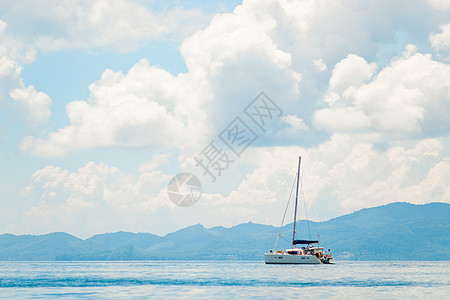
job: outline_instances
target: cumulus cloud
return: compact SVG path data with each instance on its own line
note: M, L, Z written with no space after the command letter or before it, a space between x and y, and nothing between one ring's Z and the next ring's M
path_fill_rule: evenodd
M214 17L209 26L186 39L180 47L189 72L175 76L160 68L152 66L145 60L141 60L125 74L108 70L104 72L101 79L90 86L90 99L86 101L75 101L68 104L67 109L70 125L55 132L50 133L47 138L41 139L25 138L22 148L37 156L56 156L63 155L75 149L83 149L99 147L122 146L137 147L149 145L158 149L167 149L183 145L187 148L200 148L214 133L218 133L228 123L262 90L269 94L277 92L276 97L277 104L282 107L293 103L299 94L298 85L302 75L291 69L291 54L281 51L272 38L272 32L276 24L275 20L271 21L270 11L264 11L265 19L252 10L255 3L249 3L237 9L233 14L224 14Z
M181 7L177 7L157 12L153 11L141 1L106 1L102 0L90 1L78 1L54 3L47 1L3 1L0 6L1 18L10 23L14 34L21 37L41 51L54 51L62 49L81 48L112 48L122 52L135 50L141 42L157 38L163 34L176 33L183 36L194 32L207 22L208 18L197 9L186 10ZM21 21L24 15L28 16L26 22Z
M329 83L329 88L332 93L341 94L350 87L357 88L371 78L375 72L377 67L375 63L369 63L363 58L353 54L349 54L348 56L335 65Z
M196 90L188 83L189 79L182 74L175 76L160 68L151 66L147 60L143 59L131 68L127 74L106 70L100 80L90 85L89 89L91 94L89 101L74 101L69 103L66 108L71 125L49 134L48 139L39 139L27 138L32 153L41 156L54 156L63 155L72 150L89 148L115 146L136 147L149 145L162 150L197 141L199 133L207 135L209 130L204 126L205 113L200 106L204 98L200 84Z
M449 119L450 108L448 100L450 95L450 85L446 79L450 74L450 66L432 59L431 55L407 51L404 57L394 58L389 65L384 68L368 82L361 84L361 79L369 79L374 71L362 57L349 62L348 57L336 65L330 80L330 93L327 99L334 94L333 101L328 101L329 107L316 111L314 115L315 123L328 130L338 132L360 132L363 137L375 142L389 141L390 138L407 138L433 134L447 134L449 130L441 130L450 128ZM343 84L338 80L338 84L334 81L335 75L344 63L363 71L361 76L355 75L356 81ZM366 67L361 69L361 65Z
M50 109L51 101L50 97L46 94L35 90L34 86L30 86L21 89L17 88L10 91L10 95L12 99L21 105L26 111L30 121L33 128L40 128L45 125L48 121L51 113Z
M299 117L294 115L286 115L281 118L281 123L287 124L289 126L288 127L279 131L278 132L279 135L296 136L298 136L305 131L309 129L302 118Z
M313 61L314 65L316 68L318 72L322 72L326 70L327 68L327 66L325 62L321 59L314 59Z
M159 156L156 156L153 160L146 163L142 166L137 177L125 174L115 167L110 167L103 163L88 162L86 165L75 172L70 172L55 166L48 166L35 172L31 177L31 185L26 188L27 193L35 193L39 191L41 195L38 205L44 203L48 204L53 203L59 208L63 208L69 213L85 208L95 206L97 201L104 201L119 210L127 210L145 207L152 209L156 208L162 204L154 201L154 196L147 191L153 191L167 182L170 176L163 174L158 168L167 161ZM152 206L147 204L151 202Z
M7 27L7 23L2 20L0 20L0 34L2 34Z
M437 51L446 51L450 50L450 23L448 23L440 26L441 33L431 33L429 37L432 47Z
M183 43L180 49L190 74L194 76L201 75L209 84L213 99L208 106L208 115L213 122L208 125L220 131L237 114L261 91L274 98L279 106L283 107L293 104L300 94L299 85L303 76L292 68L292 54L282 49L275 39L274 32L278 26L284 26L280 21L286 12L281 8L275 12L270 8L280 4L270 1L266 3L251 1L244 1L242 5L238 7L231 13L216 15L211 21L208 27L187 38Z
M89 87L89 99L73 101L67 105L68 125L40 138L30 136L23 139L21 148L39 156L65 155L74 150L101 147L150 147L154 150L178 149L181 167L189 153L185 148L200 150L263 89L288 114L280 120L284 126L277 136L290 137L295 146L249 147L241 158L231 176L237 178L236 189L228 180L218 183L226 193L205 192L197 204L186 210L174 206L167 200L165 185L171 177L157 169L168 160L161 156L141 166L137 174L125 174L117 168L93 161L74 172L51 165L36 172L26 192L34 203L25 214L31 225L43 222L48 230L69 228L71 232L134 229L149 231L170 230L200 222L206 225L231 225L248 220L274 224L278 223L291 187L299 153L303 158L303 186L308 207L315 219L326 219L361 208L399 201L422 203L433 201L449 202L449 128L450 66L427 54L418 52L423 42L428 43L428 34L442 24L443 12L428 9L430 4L446 9L440 1L383 1L364 3L356 1L269 1L246 0L231 13L217 14L208 26L186 38L180 49L188 71L175 76L141 59L125 74L108 70ZM32 15L30 24L60 24L40 35L25 25L20 30L31 33L33 45L47 51L68 48L111 47L126 52L143 41L177 30L178 23L172 27L138 2L115 2L111 5L95 1L59 4L60 16L50 7L48 16L39 12ZM21 78L19 58L7 55L0 70L10 78ZM436 51L446 50L447 26L443 25L440 33L429 35L429 41ZM302 148L298 133L304 131L316 133L317 128L324 130L314 145ZM40 93L19 84L16 95L27 91L35 97ZM12 17L22 4L13 4L7 13ZM118 10L124 11L112 25L107 16L119 15ZM418 47L409 44L402 54L403 44L418 40ZM89 220L79 230L79 217ZM182 9L172 15L186 13Z
M18 47L10 38L7 32L8 24L4 21L0 19L0 102L9 100L9 91L14 88L22 87L23 83L21 77L22 70L23 56L24 51Z
M212 225L219 220L228 225L240 222L251 216L251 220L263 223L278 224L295 177L298 155L302 156L301 172L303 189L300 195L302 200L304 195L309 216L317 220L322 220L364 208L400 201L406 201L417 204L433 202L449 202L450 180L447 175L450 170L449 156L444 144L448 144L449 139L430 139L393 145L382 151L375 149L371 143L360 141L348 135L336 134L322 144L312 148L288 147L278 147L253 149L242 159L256 167L247 174L239 186L228 195L211 194L203 195L198 205L212 208L207 213L214 215L214 221L209 220L205 222ZM302 208L301 217L306 217Z
M73 172L54 166L47 166L35 172L31 177L31 184L24 190L24 196L35 201L25 213L27 220L23 223L34 224L44 222L50 228L57 226L63 227L70 231L75 231L79 234L85 234L90 226L100 223L105 222L104 226L111 226L111 215L117 215L121 218L126 218L134 214L147 214L165 205L168 199L157 194L171 177L158 169L167 162L167 156L156 156L150 161L143 164L137 175L124 174L118 168L109 166L103 163L88 162L85 166ZM84 216L83 223L78 217Z
M300 196L304 199L310 219L323 220L360 209L398 201L406 201L418 204L433 202L449 202L450 184L449 178L450 164L447 148L450 143L449 137L393 143L383 150L376 149L373 145L346 134L335 134L319 145L309 148L293 146L254 148L246 150L238 163L252 166L235 189L231 189L223 195L212 192L204 192L198 203L190 208L175 207L167 198L166 185L171 177L159 169L169 161L167 156L156 156L150 161L143 164L136 175L125 174L117 168L101 163L90 162L76 171L65 170L59 167L49 166L35 172L25 194L35 201L25 214L27 224L46 223L38 228L49 230L58 226L78 235L85 236L95 224L96 231L117 229L140 230L165 233L173 229L199 223L209 226L223 225L229 226L250 220L261 223L278 224L293 185L297 169L298 155L302 156ZM237 176L243 171L238 167L231 176ZM302 208L299 218L306 218L305 212ZM230 186L219 179L216 184ZM80 223L80 216L86 221Z
M428 0L428 1L431 5L433 7L440 10L449 10L450 8L450 3L448 1L444 0Z
M10 39L6 22L0 20L0 102L4 109L0 114L11 114L16 115L18 111L17 106L22 113L21 119L25 119L30 126L31 132L38 133L47 126L51 112L50 113L51 98L46 94L36 90L34 86L26 86L22 78L22 65L34 60L35 52L28 48L24 48L16 44L14 39Z
M6 102L9 98L9 90L13 87L20 87L22 84L21 77L20 78L22 69L19 63L13 58L7 55L0 56L0 101L4 101Z
M381 111L367 116L370 105L363 109L350 105L356 96L382 80L371 80L376 71L376 65L355 54L347 54L350 48L374 58L378 47L373 41L373 36L381 37L377 43L394 41L395 24L387 23L381 28L373 28L367 18L385 13L387 3L372 4L355 17L355 9L359 12L362 8L354 3L334 3L325 10L325 2L289 2L272 0L264 2L249 0L244 2L231 13L217 14L208 26L185 39L180 49L189 72L173 76L160 68L150 66L144 61L138 62L126 75L108 70L104 72L102 79L91 85L91 99L76 101L68 104L66 109L71 124L52 133L46 137L38 139L27 137L22 141L22 148L38 156L62 156L75 149L86 149L98 147L125 146L137 147L150 145L158 149L166 149L187 143L193 149L221 130L262 90L275 99L280 107L290 107L299 118L306 120L318 105L307 96L321 94L315 89L322 84L318 76L324 76L328 64L336 59L336 55L345 53L347 57L336 64L329 79L329 93L325 99L331 106L336 102L342 103L332 108L318 111L314 120L319 126L331 130L334 124L342 130L356 130L375 127L383 131L395 127L404 126L408 132L419 132L422 120L425 116L420 105L415 105L414 91L410 89L412 100L406 100L409 104L400 108L405 116L405 120L380 120ZM105 6L104 2L96 1L93 5L81 2L67 10L71 14L75 11L81 11L79 20L92 19L104 24L106 17L95 8ZM149 13L138 4L119 1L105 10L114 12L123 9L125 22L133 10L142 9L142 14ZM337 22L328 15L332 11L346 18L353 18L355 22ZM391 98L386 102L384 111L388 110L388 103L393 104L402 92L400 87L395 98L389 90ZM141 19L139 14L135 21L126 23L135 26L138 34L145 25L132 23ZM408 17L395 10L409 27ZM300 89L303 83L307 95L303 99ZM334 44L326 47L322 44L324 40ZM72 41L68 32L61 35ZM96 45L88 37L86 43ZM123 44L112 39L111 44ZM342 40L335 41L336 36L340 36ZM370 132L373 137L380 133ZM91 9L80 9L85 5ZM340 111L336 115L332 109ZM303 72L309 77L306 81Z

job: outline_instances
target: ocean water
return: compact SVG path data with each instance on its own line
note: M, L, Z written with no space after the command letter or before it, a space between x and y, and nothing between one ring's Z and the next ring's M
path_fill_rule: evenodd
M339 262L335 265L265 265L263 261L110 261L106 262L0 262L0 298L21 299L50 299L54 298L73 299L122 299L126 298L185 299L276 299L313 298L317 297L347 299L450 299L450 262Z

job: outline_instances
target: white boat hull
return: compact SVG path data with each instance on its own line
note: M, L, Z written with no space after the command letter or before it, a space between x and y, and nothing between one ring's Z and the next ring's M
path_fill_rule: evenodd
M281 254L273 253L266 253L264 256L266 265L267 264L320 264L322 263L316 256L312 255L294 255L285 253Z

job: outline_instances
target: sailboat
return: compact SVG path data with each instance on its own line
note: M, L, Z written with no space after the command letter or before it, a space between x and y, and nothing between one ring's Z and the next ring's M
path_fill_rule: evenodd
M318 240L312 240L296 239L296 230L295 232L297 215L298 195L300 176L301 155L299 157L297 177L297 183L294 212L294 218L292 238L292 248L284 251L280 250L271 250L267 253L264 254L265 262L267 264L334 264L335 261L329 250L325 252L323 247L320 247ZM280 231L278 235L277 242L280 235L283 224L281 224Z

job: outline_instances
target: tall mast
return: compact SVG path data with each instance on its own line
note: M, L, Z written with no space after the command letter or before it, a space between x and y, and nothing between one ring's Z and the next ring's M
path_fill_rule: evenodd
M295 235L296 221L297 212L298 196L299 182L300 172L301 156L299 156L298 170L297 175L297 180L296 195L294 213L294 218L293 231L292 248L294 248Z

